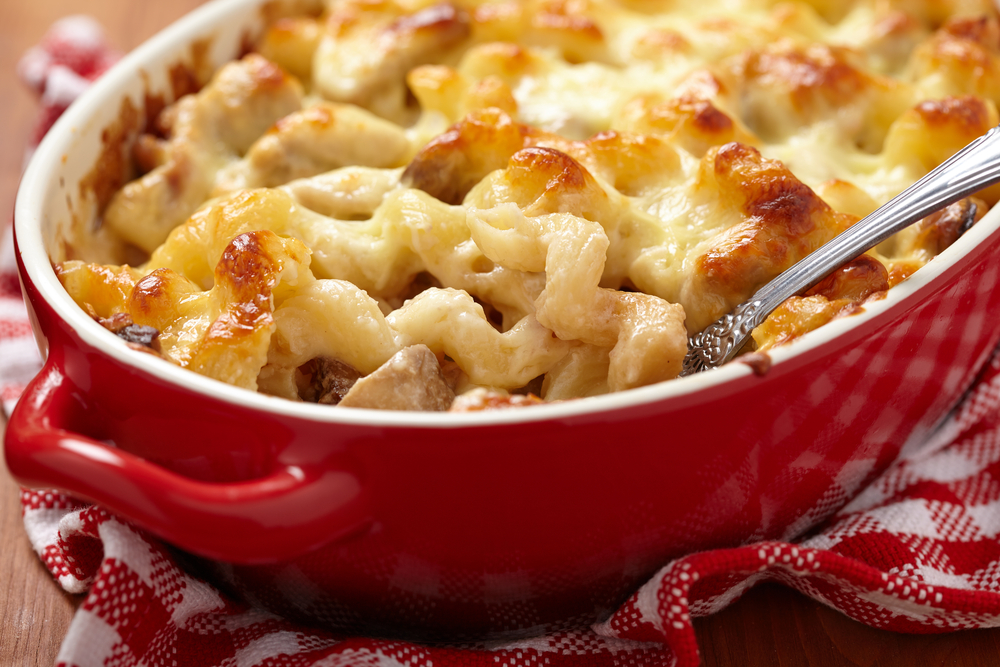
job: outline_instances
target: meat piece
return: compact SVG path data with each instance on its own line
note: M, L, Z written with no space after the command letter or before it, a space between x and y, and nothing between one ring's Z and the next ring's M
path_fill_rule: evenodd
M343 406L395 410L447 411L454 399L454 393L445 380L436 356L426 345L415 345L402 349L371 374L358 380L339 404Z
M903 281L956 241L984 215L989 208L982 200L975 197L968 197L924 218L896 235L888 248L887 267L889 271L888 282L890 287Z
M751 352L738 357L737 360L749 366L756 376L763 377L770 371L772 361L769 355L763 352Z
M346 362L328 357L317 357L299 367L296 377L300 398L305 401L329 405L338 405L353 386L362 376L361 372Z
M161 349L159 339L160 331L154 327L135 324L129 313L117 313L108 318L97 318L99 323L108 330L124 340L134 349L139 349L143 351L154 351L159 353Z
M118 312L106 318L100 317L94 318L106 329L117 336L125 327L134 324L130 314L123 312Z
M911 239L912 245L904 249L910 252L925 251L931 257L938 255L956 241L982 217L987 207L980 201L973 198L966 198L926 217L915 225L915 234Z
M116 334L128 343L141 346L158 352L160 348L158 337L159 339L160 332L156 329L149 326L130 324Z

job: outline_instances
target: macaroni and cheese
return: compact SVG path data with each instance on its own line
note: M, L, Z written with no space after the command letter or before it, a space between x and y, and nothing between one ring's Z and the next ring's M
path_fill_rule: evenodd
M163 109L133 149L138 176L114 195L101 216L109 257L84 257L57 264L59 278L80 306L130 343L211 378L293 400L394 409L477 409L592 396L669 380L679 373L689 337L736 306L773 277L870 212L997 123L1000 98L1000 19L990 0L813 2L622 0L300 0L269 5L271 21L252 53L223 67L200 89ZM879 297L943 250L996 201L998 191L988 190L924 220L843 267L803 296L790 299L753 333L757 351L767 351Z

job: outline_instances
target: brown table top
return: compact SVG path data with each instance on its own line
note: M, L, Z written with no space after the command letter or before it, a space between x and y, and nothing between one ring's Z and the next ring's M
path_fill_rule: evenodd
M792 591L774 585L759 586L722 613L694 621L705 665L742 667L790 665L888 667L916 665L966 667L1000 665L1000 629L967 631L943 635L909 636L869 628ZM12 207L21 167L22 148L34 120L35 103L17 82L13 67L22 52L38 41L48 26L58 18L83 11L97 18L106 28L113 44L128 50L199 3L201 0L171 0L167 2L138 2L131 0L33 0L29 2L0 1L0 89L5 100L0 109L0 215L7 216ZM4 466L0 470L0 667L53 665L70 620L82 598L62 593L31 549L21 524L17 487Z

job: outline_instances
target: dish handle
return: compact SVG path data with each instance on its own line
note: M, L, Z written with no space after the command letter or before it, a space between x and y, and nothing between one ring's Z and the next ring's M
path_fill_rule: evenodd
M212 559L241 564L266 563L293 558L361 529L370 522L365 494L359 478L348 470L324 468L315 471L294 466L280 466L265 477L249 481L218 483L200 481L180 475L154 463L65 428L66 416L72 412L77 390L50 355L43 369L29 384L10 417L5 434L5 453L9 470L22 485L62 489L78 497L96 503L182 549Z

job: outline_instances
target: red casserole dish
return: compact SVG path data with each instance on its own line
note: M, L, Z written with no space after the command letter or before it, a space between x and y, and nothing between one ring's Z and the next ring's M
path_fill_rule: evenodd
M224 586L296 620L353 631L452 640L521 634L602 619L667 560L691 551L797 535L827 517L906 449L921 444L973 381L1000 334L991 313L1000 311L997 254L1000 214L994 210L948 249L883 299L771 353L773 365L762 377L740 362L706 374L602 397L492 413L418 414L305 405L251 393L182 370L160 359L130 351L75 305L52 272L72 220L94 216L81 184L102 152L101 131L113 123L126 95L141 110L149 92L166 94L170 66L184 59L195 41L209 39L208 61L217 66L239 52L245 35L260 29L259 0L235 0L209 4L151 40L105 76L51 131L24 176L15 211L17 257L22 283L45 365L12 414L4 440L8 467L23 485L58 488L101 505L199 558Z

